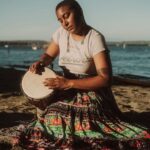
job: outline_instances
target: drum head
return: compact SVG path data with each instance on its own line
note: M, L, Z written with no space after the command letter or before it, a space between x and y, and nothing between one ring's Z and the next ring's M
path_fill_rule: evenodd
M56 74L50 69L48 68L44 68L45 71L44 72L43 71L41 75L30 72L32 71L27 71L23 77L21 87L22 85L22 89L26 96L28 96L28 97L36 100L45 98L46 97L47 97L53 93L53 89L49 89L48 87L44 86L43 81L44 83L45 78L56 78Z

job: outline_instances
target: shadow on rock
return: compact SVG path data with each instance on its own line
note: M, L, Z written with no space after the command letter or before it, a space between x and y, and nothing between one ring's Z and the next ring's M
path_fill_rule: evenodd
M147 127L149 130L150 128L150 112L141 112L141 113L133 111L128 112L123 113L129 120L130 122L134 122L140 125Z
M1 112L0 115L0 121L1 119L0 125L0 129L2 128L6 128L14 126L20 124L21 122L28 121L32 120L34 118L34 114L30 113L9 113Z
M25 71L18 70L11 68L0 68L0 81L1 85L0 88L0 92L9 92L16 91L20 91L21 87L20 89L20 84L23 76L25 72Z

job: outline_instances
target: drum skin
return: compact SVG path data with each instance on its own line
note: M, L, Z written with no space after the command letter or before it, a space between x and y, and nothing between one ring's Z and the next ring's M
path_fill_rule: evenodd
M44 86L43 81L44 83L45 78L56 78L56 73L52 70L46 67L45 67L43 72L41 74L37 74L30 72L32 71L27 71L23 77L22 79L21 86L22 90L24 94L29 100L37 102L41 100L48 99L53 95L54 91L53 89L49 89L48 87Z

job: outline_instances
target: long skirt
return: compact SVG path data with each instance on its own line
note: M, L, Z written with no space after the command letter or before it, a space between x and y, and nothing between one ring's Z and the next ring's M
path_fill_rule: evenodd
M70 149L81 150L121 150L119 149L128 150L150 150L150 134L148 129L135 123L127 121L122 115L118 108L113 96L112 92L110 88L102 88L96 91L78 90L67 90L61 93L60 91L56 96L57 102L51 103L42 113L38 111L38 115L37 119L30 123L26 125L22 125L18 127L18 144L25 149L30 150L50 150L54 150L58 149L62 150L65 149L72 150Z

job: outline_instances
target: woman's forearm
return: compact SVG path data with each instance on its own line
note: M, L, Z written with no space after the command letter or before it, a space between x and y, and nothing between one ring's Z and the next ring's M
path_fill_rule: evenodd
M68 80L68 88L82 89L93 90L97 89L101 87L106 87L111 85L111 77L105 77L105 78L100 76L96 76L94 77L82 79L78 79Z
M40 57L40 62L43 63L43 66L49 66L47 65L51 64L52 61L56 58L59 53L59 47L56 43L52 41L52 43L51 41L47 49L44 54Z

